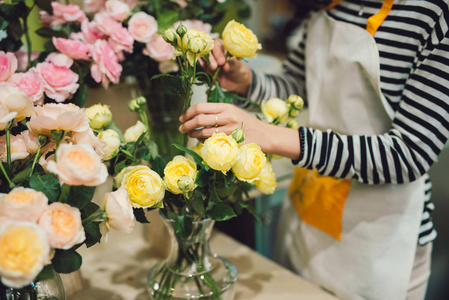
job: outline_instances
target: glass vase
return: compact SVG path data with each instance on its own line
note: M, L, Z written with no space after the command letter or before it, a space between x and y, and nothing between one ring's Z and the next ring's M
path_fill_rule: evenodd
M175 221L162 216L164 224L168 229L171 239L171 252L166 260L157 263L149 270L147 278L147 287L150 295L150 299L158 300L167 299L199 299L230 300L234 298L235 290L235 284L237 277L237 269L230 261L215 254L211 253L209 242L211 234L215 221L210 219L193 222L193 232L189 237L185 238L175 233Z
M159 154L168 162L176 155L181 155L184 153L171 145L175 143L185 147L187 143L187 136L179 132L180 123L179 119L185 108L187 95L181 94L177 88L169 85L161 79L155 79L151 80L146 76L138 76L137 80L140 92L147 100L147 111L149 122L151 137L158 147Z
M28 285L21 288L13 288L3 285L0 280L0 300L65 300L65 293L62 281L58 273L55 272L52 266L46 266L31 284Z

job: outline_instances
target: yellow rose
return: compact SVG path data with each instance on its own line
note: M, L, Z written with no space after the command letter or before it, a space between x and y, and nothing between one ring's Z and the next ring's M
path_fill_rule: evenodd
M286 127L289 128L297 129L299 128L298 125L297 121L294 119L289 119L288 121L287 119Z
M133 142L137 141L140 136L146 131L147 131L147 127L139 120L136 124L130 127L126 130L124 134L124 138L126 142Z
M222 34L225 49L232 55L238 58L254 58L256 55L256 51L262 49L262 47L257 38L251 30L247 28L242 24L241 24L232 20L227 23L227 24Z
M180 39L178 39L178 46L175 52L175 55L182 55L182 51L186 52L187 59L192 67L199 58L204 56L208 54L212 50L214 46L214 42L210 35L195 29L187 29L186 34Z
M175 194L182 194L182 192L178 185L178 180L183 176L188 176L195 180L197 175L196 164L192 161L181 155L176 155L166 166L164 170L164 180L166 189ZM197 186L193 185L191 190Z
M162 207L163 205L162 201L164 197L165 191L162 178L157 173L146 166L141 165L137 166L133 166L125 168L115 177L116 183L120 181L120 186L124 188L128 193L129 201L133 207L139 208Z
M233 166L236 161L239 154L239 149L238 144L232 137L227 135L224 133L215 133L205 141L201 149L201 156L208 166L213 169L221 171L224 174Z
M255 185L258 190L265 194L271 194L275 191L277 182L276 181L276 177L274 171L273 173L272 165L268 160L267 162L262 170L258 175L259 179L255 181Z
M293 94L288 97L287 102L292 105L293 105L294 109L299 110L303 108L304 104L304 100L300 96Z
M112 129L108 129L104 131L103 131L98 134L98 138L106 143L106 147L104 148L105 152L103 156L103 160L109 160L117 155L119 148L121 144L120 137L118 133Z
M261 106L261 110L266 120L271 123L272 122L277 118L280 123L285 122L288 117L288 107L286 102L281 99L277 98L269 98L269 99L262 102Z
M248 143L240 146L240 153L238 158L235 164L232 168L232 170L238 179L242 181L252 182L258 179L259 174L265 165L267 161L265 154L261 150L260 146L254 143Z
M0 228L0 276L2 283L10 287L19 288L24 286L30 284L46 264L50 263L50 248L45 231L35 223L27 222L4 221Z
M96 104L90 107L85 109L85 112L86 116L89 120L90 127L93 129L99 129L108 125L112 120L112 114L110 110L108 105Z
M203 143L199 142L194 146L188 148L193 151L199 155L201 156L201 149L203 145Z

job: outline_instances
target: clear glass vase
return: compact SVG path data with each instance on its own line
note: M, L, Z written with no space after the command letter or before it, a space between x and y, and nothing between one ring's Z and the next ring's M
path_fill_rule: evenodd
M150 295L150 299L158 300L167 299L199 299L230 300L234 298L235 290L235 284L237 277L237 269L230 261L211 253L209 243L210 237L215 221L210 219L193 222L193 233L187 238L183 238L175 233L175 221L166 218L162 216L164 223L167 227L170 234L172 245L170 254L166 260L157 263L149 270L147 278L147 287Z
M3 285L0 280L0 300L65 300L66 298L63 284L59 274L55 272L52 266L46 266L31 284L28 285L21 288L13 288Z

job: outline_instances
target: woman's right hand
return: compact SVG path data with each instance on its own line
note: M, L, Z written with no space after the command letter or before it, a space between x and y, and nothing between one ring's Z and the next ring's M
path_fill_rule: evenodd
M252 73L250 68L242 61L234 57L232 57L226 60L226 51L223 45L223 41L217 38L214 42L214 47L209 55L209 63L208 65L205 59L200 59L200 63L205 71L212 75L216 72L217 68L222 67L216 78L222 88L236 93L242 96L246 97L252 80Z

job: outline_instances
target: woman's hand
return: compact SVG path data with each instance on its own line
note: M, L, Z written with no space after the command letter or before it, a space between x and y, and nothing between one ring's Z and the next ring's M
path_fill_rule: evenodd
M200 58L200 63L204 70L210 74L214 74L219 66L221 69L216 78L222 88L236 93L242 96L246 97L252 80L252 74L251 70L244 62L233 57L226 59L226 51L224 48L222 39L216 39L214 42L214 47L209 55L209 65L204 58Z
M179 131L186 134L190 137L197 138L202 142L216 132L223 132L229 135L234 130L242 125L245 133L245 143L253 142L259 145L265 153L272 153L288 157L292 159L298 159L300 149L299 140L299 135L297 130L268 124L252 116L243 110L231 104L221 103L200 103L190 107L180 118L181 124Z

